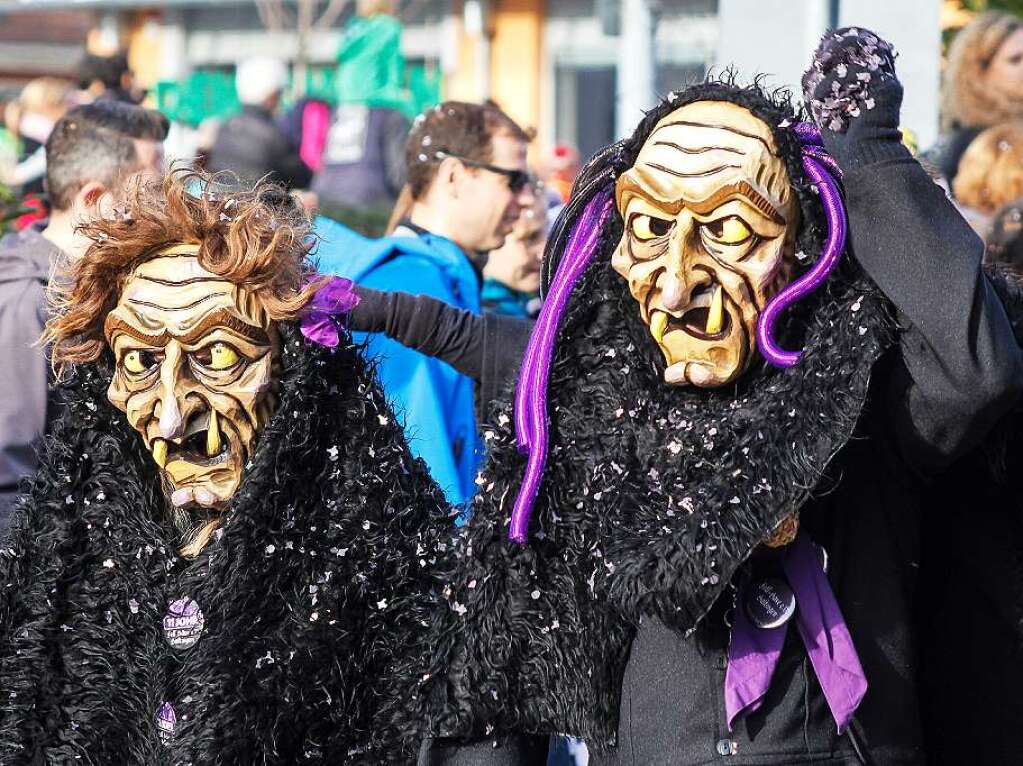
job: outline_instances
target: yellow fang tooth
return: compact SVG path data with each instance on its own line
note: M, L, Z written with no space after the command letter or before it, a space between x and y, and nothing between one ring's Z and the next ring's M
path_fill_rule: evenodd
M213 457L219 454L221 450L221 436L217 414L216 410L210 410L206 442L206 451L208 457Z
M713 295L708 315L705 331L706 335L714 335L720 332L723 326L723 292L722 287L718 284Z
M160 469L162 469L166 466L168 454L168 444L166 440L159 438L153 440L152 445L152 454L154 460Z
M657 342L661 343L667 326L669 317L666 313L659 311L654 311L651 317L650 323L650 327L652 335Z

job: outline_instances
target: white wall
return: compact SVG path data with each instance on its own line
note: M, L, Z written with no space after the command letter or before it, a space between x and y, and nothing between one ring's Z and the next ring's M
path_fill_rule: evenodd
M939 100L941 35L939 21L941 0L843 0L840 9L840 24L844 26L857 25L866 26L894 44L898 53L896 68L905 90L901 124L916 133L921 149L930 146L937 137Z
M717 66L735 65L742 75L769 74L769 84L790 86L796 98L800 96L799 80L827 24L830 4L827 0L719 0L719 43L715 61ZM936 139L939 95L940 45L939 15L941 0L840 0L838 25L861 25L871 29L893 43L898 51L897 69L906 91L901 123L916 133L922 147L929 146Z

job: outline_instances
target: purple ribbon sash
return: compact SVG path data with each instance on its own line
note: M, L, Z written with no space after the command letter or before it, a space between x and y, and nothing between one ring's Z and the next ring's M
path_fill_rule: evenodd
M813 544L801 531L783 555L783 570L797 601L796 625L840 733L847 727L867 689L867 681L847 627ZM725 683L725 702L728 726L731 731L735 721L761 707L782 651L788 624L769 629L757 628L748 618L742 604L738 604L734 612Z

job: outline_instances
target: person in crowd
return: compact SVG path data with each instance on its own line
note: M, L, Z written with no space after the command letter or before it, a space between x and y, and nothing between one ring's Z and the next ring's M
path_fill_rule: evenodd
M326 144L330 122L330 106L323 99L312 97L303 97L290 107L279 121L284 133L292 145L296 146L303 161L315 174L323 168L323 155Z
M410 204L393 236L369 241L338 225L320 230L324 241L318 250L322 270L353 278L359 285L382 290L404 290L430 296L472 314L479 314L484 254L500 247L516 225L523 209L533 206L534 194L526 164L528 134L506 114L493 106L445 101L417 118L409 135L405 154ZM412 451L424 459L452 504L462 504L472 496L479 453L472 380L442 362L405 347L377 333L368 338L367 354L375 359L382 384L404 422Z
M92 54L86 54L77 67L78 86L85 101L109 100L121 101L132 104L139 104L144 96L135 85L133 73L129 65L127 56L123 51L107 56Z
M1001 207L1023 196L1023 119L996 125L983 131L972 141L962 156L952 189L961 211L981 237L986 238L992 217Z
M307 189L312 178L312 170L302 159L299 148L287 136L274 119L287 79L287 70L282 60L266 57L257 57L243 61L237 66L236 85L238 97L242 105L242 112L224 122L220 127L209 154L206 166L211 172L230 171L246 182L253 182L266 177L291 189Z
M485 435L489 454L441 618L431 636L435 662L415 696L435 738L421 764L543 764L551 732L581 735L595 765L745 763L924 764L932 754L920 725L919 649L937 636L915 633L915 583L948 568L940 559L921 566L920 536L936 509L923 502L928 479L978 448L1023 393L1023 351L1000 289L981 269L982 243L899 140L901 92L891 47L867 30L846 28L826 35L804 79L804 97L819 127L801 121L784 96L728 79L697 84L670 95L650 111L631 137L590 161L548 246L544 271L546 300L522 362L516 394ZM986 508L947 525L947 535L961 538L993 512L1019 523L1011 508ZM948 731L991 764L993 749L950 724ZM964 704L974 704L995 687L958 687ZM1015 592L1002 606L1019 607L1018 576L1000 589ZM971 613L984 607L958 599L942 605ZM959 583L967 594L987 586L970 577ZM961 553L982 561L987 550L970 547Z
M568 201L573 184L580 171L580 156L578 150L569 144L559 143L552 148L548 162L548 175L546 180L548 187L556 193L562 205Z
M37 467L36 446L56 411L49 386L49 368L43 349L37 345L49 312L46 297L50 276L66 261L80 258L90 243L79 227L96 218L112 215L126 184L140 174L155 174L162 170L161 144L169 126L165 117L157 112L112 100L76 107L57 122L46 143L46 183L51 209L49 220L0 238L0 387L5 393L0 399L0 529L5 528L20 481Z
M951 186L954 182L961 156L975 137L987 127L1023 116L1023 19L1006 12L990 11L979 16L958 32L951 45L942 85L941 106L943 135L937 147L929 153Z
M452 530L451 512L422 464L412 457L382 391L342 322L355 299L350 281L318 277L309 258L310 221L289 195L273 184L226 191L209 176L177 170L128 191L121 216L89 222L84 233L91 245L58 286L61 310L51 317L46 331L65 404L0 555L0 758L4 766L77 763L150 766L157 764L407 766L415 760L415 723L402 715L412 683L426 665L425 633L437 603Z
M0 179L5 184L19 188L22 195L42 193L46 166L45 143L56 123L67 111L70 106L71 85L68 81L52 77L39 77L26 84L16 100L9 105L6 119L22 143L22 160Z
M396 17L393 0L359 0L356 15L347 25L338 53L338 105L334 111L322 158L322 168L317 174L313 186L324 206L335 210L343 218L347 210L391 210L405 181L404 147L410 126L401 109L407 100L404 90L404 62L400 47L402 25Z
M992 264L1001 264L1023 276L1023 197L1005 205L993 216L985 242L985 262Z
M542 188L535 189L535 201L530 207L523 209L515 226L501 247L490 252L483 270L483 281L481 298L483 311L524 318L534 318L539 311L541 300L539 296L541 262L547 234L546 197Z

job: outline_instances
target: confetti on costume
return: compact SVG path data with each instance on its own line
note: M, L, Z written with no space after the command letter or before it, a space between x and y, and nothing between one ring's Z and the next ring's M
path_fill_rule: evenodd
M93 226L94 246L73 274L61 313L50 327L58 361L70 362L62 389L67 408L55 425L0 563L0 762L12 766L36 762L118 764L404 764L414 758L394 716L410 697L402 684L423 671L410 649L433 609L434 574L452 523L439 492L411 454L377 384L354 349L341 321L353 298L343 282L307 283L307 224L268 187L224 196L191 196L187 188L206 188L207 180L177 173L161 188L143 188L133 200L131 216ZM302 307L319 287L311 313Z
M486 435L491 452L448 594L447 621L422 695L437 763L515 764L534 739L561 732L585 739L593 766L639 763L704 764L719 756L742 755L744 763L794 763L819 757L852 766L866 746L878 762L916 762L922 749L915 722L916 688L891 674L891 664L913 658L901 572L916 573L900 535L920 519L919 467L959 456L1018 395L1019 349L1003 309L980 274L979 242L898 140L897 121L866 140L855 120L891 118L891 99L871 110L865 99L891 95L883 88L861 90L865 108L841 107L851 124L845 143L823 125L820 142L783 97L725 80L689 86L651 110L631 137L596 154L580 177L544 254L545 303L521 369L517 397ZM834 177L843 170L854 250L786 305L765 334L757 326L773 301L814 270L843 216L832 214L807 157ZM884 49L873 35L848 40L868 64L884 64ZM936 302L928 288L948 267L952 252L960 265ZM798 359L774 359L777 349L799 350ZM971 356L978 343L992 353L984 363ZM900 190L898 207L880 190Z

